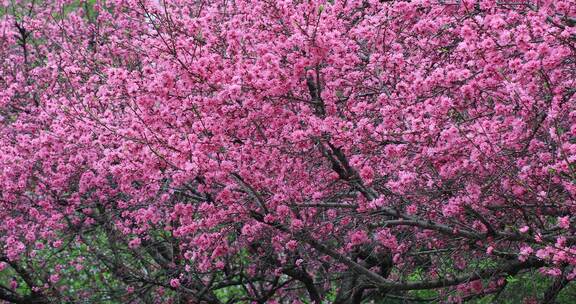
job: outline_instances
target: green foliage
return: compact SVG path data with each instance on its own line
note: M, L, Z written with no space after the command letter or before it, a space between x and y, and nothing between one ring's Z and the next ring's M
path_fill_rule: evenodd
M494 295L490 295L470 301L470 303L479 304L486 304L497 303L508 304L523 303L523 301L530 298L540 300L543 298L544 294L553 282L553 278L547 277L535 271L530 272L519 275L506 277L506 287L498 297ZM560 292L555 303L560 304L572 304L576 298L576 285L571 283Z

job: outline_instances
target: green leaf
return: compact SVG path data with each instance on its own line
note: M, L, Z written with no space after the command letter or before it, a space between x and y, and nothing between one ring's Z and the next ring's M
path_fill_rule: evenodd
M519 279L518 279L514 277L509 275L509 276L506 277L507 284L508 283L512 283L519 282Z

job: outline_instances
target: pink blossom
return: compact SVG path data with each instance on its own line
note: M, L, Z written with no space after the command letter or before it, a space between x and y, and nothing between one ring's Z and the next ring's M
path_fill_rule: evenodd
M417 213L418 207L414 205L410 205L406 207L406 213L410 215L413 215Z
M360 175L362 178L366 183L370 183L373 181L374 175L375 174L373 169L372 168L368 166L365 166L361 169L360 174Z
M141 239L137 237L131 240L130 241L128 245L130 246L128 247L135 249L133 248L138 248L141 244Z
M452 280L437 290L438 302L463 302L470 293L492 292L508 275L505 270L515 263L496 250L517 254L518 260L540 259L548 268L530 262L525 270L556 276L576 265L572 216L575 211L576 115L573 37L576 33L568 17L574 15L573 0L541 1L537 7L467 0L450 5L436 1L245 1L90 1L78 6L63 0L46 1L4 1L0 18L0 241L0 270L19 266L33 274L38 295L60 303L68 293L98 302L113 295L90 284L57 287L63 298L49 289L67 275L92 281L99 275L82 267L131 276L124 284L133 284L146 300L169 303L196 297L199 289L211 290L238 280L244 302L325 302L327 296L344 288L357 291L368 278L382 276L408 290L442 277L447 271L465 277L473 267L488 259L494 262L494 281ZM405 275L419 272L423 284L407 284ZM365 268L356 281L345 281L358 265ZM441 269L437 261L453 261L452 269ZM26 280L17 270L10 286ZM316 291L301 285L311 277ZM433 259L430 267L422 267L422 257ZM370 293L359 293L360 302L369 301ZM177 277L160 283L158 275ZM267 283L275 278L281 278L276 287ZM179 292L165 292L166 284Z
M295 251L296 250L298 245L297 241L293 240L291 240L286 243L286 248L291 251Z
M180 287L180 280L176 278L174 278L170 280L170 285L171 287L176 289Z
M352 245L355 246L368 242L368 236L365 230L357 230L355 231L350 233L349 237L351 246Z
M297 219L293 219L291 222L291 228L295 230L296 231L301 230L304 226L304 222L301 220Z
M398 250L399 246L397 238L393 235L390 229L382 229L376 233L375 238L385 247L395 252Z
M569 216L565 216L563 217L559 217L558 220L558 226L564 229L568 229L570 225L570 218Z
M523 246L520 250L519 255L519 260L521 261L525 261L529 258L527 257L533 253L533 251L534 251L532 247L527 246Z
M492 255L493 251L494 251L494 247L493 246L489 246L488 248L487 246L486 254L491 255Z
M56 283L60 280L60 276L57 274L52 274L49 279L51 283Z

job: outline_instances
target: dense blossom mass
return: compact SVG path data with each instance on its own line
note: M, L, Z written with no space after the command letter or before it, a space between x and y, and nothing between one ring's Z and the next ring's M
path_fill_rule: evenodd
M576 275L576 4L573 0L507 1L477 0L448 1L302 0L255 1L153 0L3 0L0 7L0 299L13 303L80 303L356 303L401 300L455 303L504 293L512 277L528 272L546 277L549 287L528 300L551 304Z

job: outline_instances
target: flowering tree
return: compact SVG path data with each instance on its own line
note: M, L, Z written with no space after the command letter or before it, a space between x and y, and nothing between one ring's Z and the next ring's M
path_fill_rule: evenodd
M356 303L386 300L458 302L505 292L511 278L533 270L550 277L548 286L533 299L550 304L576 276L576 96L576 4L569 0L523 2L479 0L445 1L334 1L73 0L4 0L0 7L0 120L0 299L14 303L91 302L130 303Z

